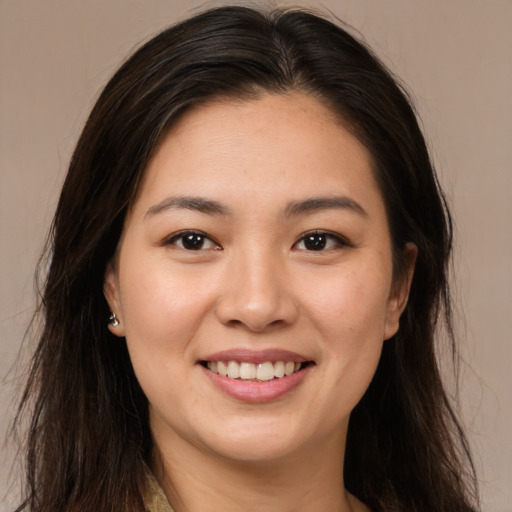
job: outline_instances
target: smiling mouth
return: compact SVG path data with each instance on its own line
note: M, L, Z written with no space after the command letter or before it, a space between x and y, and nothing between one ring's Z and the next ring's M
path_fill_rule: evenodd
M231 361L205 361L201 364L212 372L221 376L236 380L245 381L270 381L287 377L302 370L306 367L314 363L310 361L305 362L283 361L269 361L258 363Z

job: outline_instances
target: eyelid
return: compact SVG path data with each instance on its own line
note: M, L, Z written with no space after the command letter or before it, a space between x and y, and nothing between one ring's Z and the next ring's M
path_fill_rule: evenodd
M323 235L329 238L334 239L338 247L355 247L347 238L340 234L332 231L318 229L314 229L303 233L300 236L293 245L294 249L299 243L304 241L308 236L317 235ZM325 249L316 252L324 252L330 249ZM308 250L306 249L299 249L302 250ZM315 252L314 250L310 252Z
M188 250L176 243L177 240L188 235L199 235L210 241L215 247L209 247L205 249L199 249L198 252L210 249L222 250L222 247L214 238L203 231L196 229L185 229L170 234L163 239L160 244L162 246L174 245L188 251ZM298 244L304 241L308 236L317 235L321 235L325 236L329 239L334 240L337 247L353 247L353 245L347 238L340 234L326 230L316 229L302 233L294 243L291 249L296 249ZM337 248L335 247L331 247L317 252L323 252L327 250ZM299 250L308 250L304 248Z
M201 249L197 251L198 252L210 249L215 249L217 250L222 249L222 246L210 235L200 230L194 229L185 229L172 233L164 238L159 245L165 246L174 245L190 252L194 252L196 251L190 251L180 246L175 242L179 239L188 235L198 235L203 237L211 242L216 247L212 247L205 249Z

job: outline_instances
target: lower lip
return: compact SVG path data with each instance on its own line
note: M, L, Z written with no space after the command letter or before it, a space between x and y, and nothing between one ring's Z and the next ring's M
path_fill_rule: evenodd
M224 393L240 401L251 403L261 403L274 401L295 389L304 379L312 366L310 365L291 375L280 378L275 378L269 381L249 381L233 379L219 375L200 365L202 369L213 384Z

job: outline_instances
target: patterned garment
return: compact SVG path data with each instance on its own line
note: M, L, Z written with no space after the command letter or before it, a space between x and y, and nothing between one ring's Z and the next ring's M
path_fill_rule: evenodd
M169 503L162 489L156 479L152 473L148 472L147 479L147 483L148 495L145 501L145 505L148 512L174 512Z

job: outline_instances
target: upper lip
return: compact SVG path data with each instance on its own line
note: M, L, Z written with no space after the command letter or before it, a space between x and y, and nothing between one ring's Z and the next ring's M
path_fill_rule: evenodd
M226 361L247 362L257 364L270 361L271 362L279 361L290 362L290 361L303 363L311 360L299 354L291 351L280 349L267 349L258 351L247 349L228 349L211 354L201 359L201 361Z

